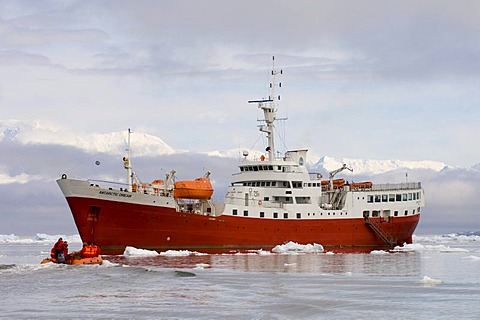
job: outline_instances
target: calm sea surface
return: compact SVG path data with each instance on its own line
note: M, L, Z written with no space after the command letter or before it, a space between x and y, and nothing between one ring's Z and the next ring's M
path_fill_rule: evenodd
M480 314L480 235L452 235L443 236L415 237L414 244L393 252L375 251L371 253L307 253L301 252L273 253L261 251L244 254L211 255L185 252L175 252L149 257L134 253L130 256L106 256L104 266L39 265L40 261L47 256L56 236L33 237L29 239L12 236L0 236L0 318L11 319L321 319L478 319ZM70 239L71 250L80 249L78 236Z

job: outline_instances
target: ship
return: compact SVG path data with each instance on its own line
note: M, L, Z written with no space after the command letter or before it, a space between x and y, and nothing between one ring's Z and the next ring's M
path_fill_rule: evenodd
M209 171L201 177L190 180L176 181L176 170L169 171L163 179L156 179L150 182L140 181L132 168L130 150L130 128L128 132L128 145L123 162L126 173L125 184L107 183L101 186L96 180L70 178L64 173L57 182L66 199L83 242L94 242L101 247L102 254L121 255L127 246L157 251L176 250L186 250L211 253L220 252L243 252L251 250L270 250L277 245L292 242L300 244L321 244L326 250L362 252L384 249L392 249L396 246L412 243L412 236L420 219L421 210L425 205L425 196L420 182L385 183L377 184L370 181L352 182L335 176L345 170L354 171L345 164L332 172L324 180L320 173L310 172L307 165L307 149L287 150L283 153L276 152L274 134L280 97L274 91L282 85L275 79L284 72L277 70L273 59L270 88L268 98L248 101L257 105L263 117L260 121L259 129L266 139L267 147L260 157L250 156L248 151L244 151L238 165L238 171L233 174L223 201L212 201L213 189Z

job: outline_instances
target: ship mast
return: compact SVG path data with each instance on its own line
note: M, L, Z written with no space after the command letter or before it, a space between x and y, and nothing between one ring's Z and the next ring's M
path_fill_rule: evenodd
M268 145L266 149L268 153L268 160L273 161L275 157L274 134L274 123L276 119L276 111L275 106L279 99L280 101L280 96L275 96L276 80L276 75L283 74L283 70L275 70L275 59L273 55L272 60L272 69L271 74L270 93L268 99L256 100L251 100L247 102L252 103L258 103L258 108L262 109L264 113L264 118L265 124L260 126L260 131L266 133L267 137ZM281 87L281 83L279 83L277 87Z
M123 157L124 165L124 167L127 171L127 180L126 178L127 190L128 192L132 192L132 178L133 174L132 173L132 169L130 161L130 137L132 132L130 128L128 130L127 150L127 156Z

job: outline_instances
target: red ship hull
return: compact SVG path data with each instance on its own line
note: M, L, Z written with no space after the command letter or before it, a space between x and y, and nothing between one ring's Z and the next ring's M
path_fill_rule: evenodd
M370 218L369 222L380 226L384 234L389 234L390 245L361 218L318 219L314 220L260 219L221 215L216 217L177 211L173 208L143 205L122 202L71 196L66 198L83 241L94 242L102 248L102 254L123 254L125 247L130 246L158 251L173 250L188 250L204 252L228 252L234 250L242 251L263 249L268 251L277 245L292 241L301 244L315 243L323 245L327 250L352 251L363 251L377 249L390 249L394 246L412 242L412 235L419 221L420 214L402 217L390 217L387 221L380 218ZM92 211L92 205L99 209Z

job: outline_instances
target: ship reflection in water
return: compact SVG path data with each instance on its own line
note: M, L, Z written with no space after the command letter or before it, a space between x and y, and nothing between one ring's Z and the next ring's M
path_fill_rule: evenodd
M398 253L375 254L361 253L347 253L295 254L273 254L264 252L260 254L254 253L220 254L194 254L186 256L170 256L140 257L108 256L104 258L113 263L131 266L147 266L165 268L200 269L213 268L217 270L233 270L253 272L316 273L323 274L374 274L406 276L414 276L420 274L421 267L420 254L414 252L406 253L402 252Z

